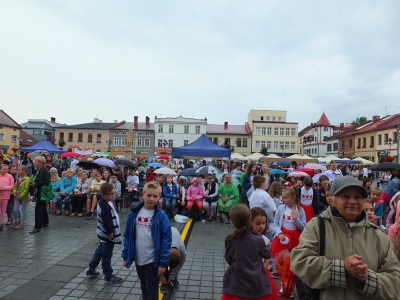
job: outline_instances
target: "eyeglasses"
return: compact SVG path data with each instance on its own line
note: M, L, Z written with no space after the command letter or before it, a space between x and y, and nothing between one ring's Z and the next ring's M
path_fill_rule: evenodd
M106 196L116 195L115 194L117 193L115 192L107 194L103 194Z

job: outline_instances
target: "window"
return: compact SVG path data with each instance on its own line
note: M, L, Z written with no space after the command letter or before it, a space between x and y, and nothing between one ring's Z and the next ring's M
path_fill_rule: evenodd
M0 133L0 141L4 141L4 133Z
M260 127L256 127L256 135L260 135Z
M33 130L33 135L41 135L42 133L42 131L40 130Z
M372 136L371 135L370 140L371 145L374 145L374 136Z
M157 147L163 147L163 143L162 145L163 140L162 139L158 139L157 143Z
M78 142L82 142L83 137L83 133L78 133Z
M338 151L338 143L334 143L333 146L333 151Z
M278 142L276 141L274 141L274 149L278 149Z
M384 142L386 143L388 140L388 134L384 134Z
M290 134L290 128L286 128L286 136L289 136Z
M277 137L279 130L279 128L275 127L274 130L274 135L276 135Z
M366 140L367 140L365 136L363 139L363 146L366 146Z
M140 138L138 139L137 140L137 147L142 147L142 139Z
M196 126L195 129L195 133L198 134L200 133L200 126Z
M382 135L378 135L378 145L382 145Z
M318 137L315 136L314 138L314 142L317 143L318 141Z
M358 145L356 146L361 147L361 138L358 138Z
M164 125L160 124L158 126L158 132L161 133L163 132L163 126Z
M169 125L169 133L173 133L174 131L174 125Z
M215 137L214 136L213 141L215 144L218 144L218 139L219 138Z
M185 125L184 128L184 133L187 133L185 134L189 133L189 125Z
M267 121L270 121L270 117L268 115L267 117Z
M113 146L119 146L119 138L118 137L114 137L113 142Z
M327 151L330 152L332 151L332 144L328 144L327 147Z
M266 127L262 127L262 135L266 135Z
M282 151L284 148L284 142L282 141L280 141L279 147Z
M260 141L255 141L255 149L260 149Z
M273 117L273 121L276 121L276 117Z
M126 146L126 138L121 138L121 146Z
M144 146L146 147L150 147L150 139L146 138L144 141Z
M327 132L329 131L328 127L324 127L324 131Z
M173 140L171 139L169 140L168 141L168 147L172 148L173 146Z
M72 142L73 140L73 133L68 133L68 142Z
M271 149L271 141L267 141L267 148L270 149Z
M88 133L88 143L92 143L92 134L90 133Z
M266 142L265 141L261 141L261 148L265 148L266 144Z
M188 140L184 140L184 146L188 145Z
M285 149L289 149L290 143L291 142L285 142Z
M267 129L267 135L272 135L272 129L273 128L269 127Z
M64 140L64 133L62 132L60 132L59 136L59 140L65 141Z
M229 145L230 147L230 138L225 138L225 145Z
M281 121L281 117L278 117L278 121Z
M348 148L352 148L353 147L352 143L352 139L349 139L348 144Z
M262 117L261 115L261 121L265 120L264 119L263 115Z
M280 135L283 136L284 134L284 128L280 128Z
M243 138L243 147L247 147L247 138Z
M291 128L291 136L296 136L296 128Z
M101 143L101 137L102 139L101 134L97 134L97 141L95 142L100 143Z
M12 135L11 138L11 142L15 143L19 140L18 139L17 135Z
M295 150L296 148L296 143L295 142L291 142L291 150Z
M236 142L236 146L239 147L241 147L241 143L242 139L241 138L237 138Z

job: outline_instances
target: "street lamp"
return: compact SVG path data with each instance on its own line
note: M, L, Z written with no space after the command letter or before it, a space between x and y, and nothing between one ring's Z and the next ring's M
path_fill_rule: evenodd
M391 152L391 146L397 144L397 140L396 138L392 139L393 138L387 138L389 139L384 142L386 143L384 144L389 145L390 149L390 155L392 155Z
M303 146L303 155L305 155L306 154L304 150L304 146L308 143L312 143L314 141L314 137L310 135L311 136L304 136L301 142L301 143Z
M342 145L340 148L342 149L342 158L344 158L344 150L347 148L349 148L343 144Z
M285 156L284 151L285 147L286 146L282 145L280 147L282 151L282 156Z

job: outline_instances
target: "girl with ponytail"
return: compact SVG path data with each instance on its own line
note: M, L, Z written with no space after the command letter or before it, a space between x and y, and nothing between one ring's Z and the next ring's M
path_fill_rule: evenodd
M270 295L272 294L271 283L266 273L262 259L268 259L271 255L271 247L267 245L261 235L250 230L251 214L249 208L243 204L239 204L232 207L229 214L231 223L235 230L232 234L228 235L225 240L225 259L229 266L223 278L223 287L221 300L241 300L250 298L253 300L271 300Z

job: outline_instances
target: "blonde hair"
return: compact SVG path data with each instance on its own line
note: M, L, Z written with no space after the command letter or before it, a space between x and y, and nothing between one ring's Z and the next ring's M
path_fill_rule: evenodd
M35 158L35 161L40 162L40 163L45 164L46 163L46 159L42 156L39 156Z
M144 193L148 190L146 189L157 189L161 194L162 190L161 186L158 182L154 181L151 181L146 183L143 189L143 193Z
M71 168L70 168L66 170L67 174L69 172L73 172L71 173L75 174L75 171Z

